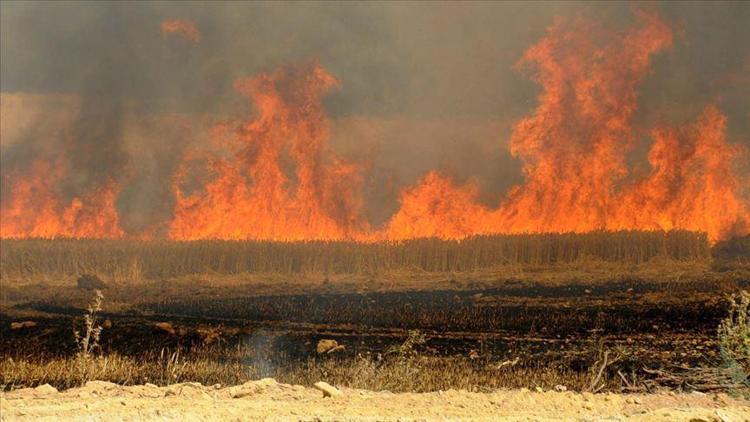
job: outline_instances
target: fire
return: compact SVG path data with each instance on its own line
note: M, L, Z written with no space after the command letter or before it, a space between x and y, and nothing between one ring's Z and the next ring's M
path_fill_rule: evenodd
M743 182L747 187L747 180L742 180L735 173L731 165L747 157L747 151L737 145L729 145L725 139L726 118L714 106L708 106L696 122L682 128L661 127L653 131L654 142L648 157L652 170L650 175L636 182L624 190L621 205L617 210L617 214L609 228L616 229L631 226L649 229L667 229L677 228L707 232L712 241L728 238L735 234L746 234L749 230L750 215L747 205L737 194Z
M30 167L28 173L14 173L8 176L10 194L3 201L0 207L0 238L53 238L58 237L81 238L121 238L124 234L119 224L119 218L115 205L120 188L114 181L108 181L92 191L80 197L75 197L69 201L63 201L57 190L57 184L65 175L58 164L37 160Z
M171 35L176 35L184 38L193 43L197 43L201 41L202 35L200 31L194 23L190 21L182 19L169 19L161 22L160 28L163 39Z
M695 121L678 128L662 125L652 130L647 169L634 171L630 163L641 137L633 122L638 105L638 88L650 71L653 56L672 47L673 35L670 27L654 14L636 12L639 23L627 31L617 32L583 21L556 20L545 37L527 50L517 65L542 87L535 112L514 124L509 152L523 162L524 182L514 187L494 207L480 203L476 184L461 185L433 170L416 185L402 188L399 209L381 229L372 229L362 215L363 166L337 156L329 147L329 123L321 99L340 83L317 63L284 67L235 82L235 89L250 100L256 111L246 120L224 123L216 127L214 149L190 152L172 179L175 202L173 217L162 225L169 238L180 240L209 239L381 241L428 237L458 239L477 234L682 229L706 232L711 242L750 232L750 207L746 190L750 180L739 167L749 162L747 150L726 141L726 118L710 104ZM97 189L69 200L63 200L56 184L67 175L58 164L36 161L26 173L9 174L3 184L10 187L2 202L1 237L80 237L115 238L124 236L115 205L121 186L112 179L99 184ZM162 35L179 33L197 43L201 34L190 21L173 20L162 22Z
M478 187L472 184L460 187L456 186L452 180L433 171L427 174L417 186L405 189L401 195L401 208L392 218L380 237L389 240L398 240L427 237L438 237L452 239L465 237L472 234L480 234L493 231L487 226L491 211L475 202L478 195Z
M494 210L487 210L476 204L471 187L457 187L435 175L428 176L420 186L407 189L402 195L402 208L391 220L387 231L394 237L412 234L456 238L482 233L582 232L596 230L638 229L649 230L674 228L705 231L712 241L748 232L748 205L737 192L743 181L733 172L732 165L747 157L744 151L727 143L724 136L725 119L715 107L709 107L699 121L686 129L657 129L648 159L653 171L648 176L634 180L626 162L636 140L630 121L637 107L637 87L647 74L652 56L672 45L672 30L656 16L639 13L640 25L623 34L611 34L584 21L570 27L560 20L550 28L547 36L527 51L518 65L532 68L532 78L543 86L534 115L523 119L515 125L511 141L511 153L524 162L525 183L512 189L502 203Z
M343 161L329 150L327 144L329 124L321 103L322 95L340 83L317 63L300 67L286 67L248 79L238 81L235 86L240 93L252 99L257 110L256 118L234 124L233 131L219 130L218 140L228 157L215 156L210 159L214 177L192 194L185 194L180 186L184 182L187 171L183 169L175 179L174 189L177 200L174 219L170 224L169 236L174 239L199 239L203 238L297 240L358 238L362 225L359 219L361 177L357 165Z

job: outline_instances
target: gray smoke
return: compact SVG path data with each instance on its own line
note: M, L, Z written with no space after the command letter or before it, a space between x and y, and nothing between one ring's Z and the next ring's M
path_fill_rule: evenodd
M622 29L633 21L630 3L546 2L450 3L369 2L365 3L155 2L3 2L0 6L0 92L3 96L2 165L3 176L39 157L51 157L65 147L72 176L59 188L65 196L75 196L110 177L126 182L118 204L125 229L137 231L168 217L171 209L170 178L186 147L209 143L209 128L215 120L248 115L252 106L231 88L234 80L287 63L317 58L343 85L324 100L333 123L332 146L338 153L370 164L366 179L367 217L377 226L395 210L398 188L413 183L429 169L440 169L462 181L473 180L480 184L486 203L495 203L509 187L522 179L519 165L505 150L512 123L535 108L538 87L513 68L525 49L541 38L556 16L571 18L580 15ZM682 123L695 117L706 103L716 103L729 118L729 139L750 144L750 2L665 2L651 5L678 30L674 49L657 57L652 76L643 84L636 126L645 131L656 122ZM190 19L202 32L201 42L195 44L179 37L161 38L160 21L174 18ZM9 94L60 96L77 99L60 107L40 106L38 101L9 102Z

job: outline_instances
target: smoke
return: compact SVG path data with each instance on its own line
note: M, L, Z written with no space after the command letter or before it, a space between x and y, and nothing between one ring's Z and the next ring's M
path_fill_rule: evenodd
M495 206L523 177L521 161L508 153L513 123L533 112L540 88L513 67L527 48L542 38L557 16L572 20L579 16L624 31L635 21L629 5L622 3L440 3L427 6L417 3L184 3L3 2L0 8L0 79L3 200L9 195L9 179L38 161L61 161L63 176L55 188L66 203L113 182L119 186L116 207L126 233L163 232L174 207L172 180L186 151L211 144L210 128L218 121L238 118L257 112L232 86L236 80L314 58L342 84L322 100L330 120L330 146L337 154L365 166L363 185L364 218L375 228L385 223L398 209L399 190L414 184L432 169L451 176L458 185L475 184L479 205ZM708 103L716 104L727 118L727 139L750 146L750 87L747 76L750 59L750 5L741 2L705 4L664 2L652 6L679 31L670 52L656 56L651 70L638 89L638 107L631 120L637 137L648 138L650 129L659 124L694 120ZM631 160L646 161L647 148L636 145ZM166 28L164 22L191 23Z

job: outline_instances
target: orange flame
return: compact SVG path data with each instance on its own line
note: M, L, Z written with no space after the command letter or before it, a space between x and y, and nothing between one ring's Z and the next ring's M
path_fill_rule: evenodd
M211 166L215 176L205 187L190 195L185 195L179 185L185 181L185 168L176 177L174 188L177 199L174 219L170 225L169 236L174 239L198 239L202 238L295 240L314 239L341 239L358 237L361 224L358 218L361 201L358 194L361 181L357 165L343 161L330 152L327 146L328 122L321 103L321 96L339 82L316 63L302 68L286 67L235 83L236 89L253 100L259 112L256 118L236 125L235 138L223 143L229 151L229 158L212 157ZM226 130L219 130L219 137L225 136Z
M39 159L31 165L28 174L21 175L15 174L11 175L11 187L9 196L5 198L0 206L0 238L53 238L58 237L81 238L118 238L125 234L120 227L115 204L120 188L114 181L108 181L93 191L64 203L54 188L64 175L60 166L55 166Z
M652 56L672 46L672 30L658 16L637 11L639 25L621 34L581 21L570 25L559 19L549 28L547 36L527 50L519 63L542 87L535 113L515 123L509 151L523 162L524 184L513 187L496 207L480 204L478 185L461 185L432 170L417 185L402 189L399 209L381 230L372 230L362 216L362 166L341 159L328 148L329 122L321 102L323 95L340 83L317 63L297 67L289 66L236 82L235 88L254 103L256 115L248 120L220 125L215 129L216 151L189 154L171 182L176 201L173 218L167 223L167 236L172 239L339 240L373 241L432 237L456 239L477 234L492 234L635 229L639 230L682 229L706 232L711 242L750 232L750 214L747 193L750 178L737 168L749 162L746 149L726 142L726 119L715 106L708 106L696 122L677 128L662 126L653 130L646 173L633 171L627 163L638 141L632 122L637 106L637 89L649 73ZM123 237L115 204L121 185L111 181L99 185L97 190L65 202L56 191L57 182L67 176L60 166L36 161L26 176L12 175L10 194L2 200L0 237ZM197 42L201 37L194 25L179 20L162 22L162 34L180 33ZM201 174L193 159L207 156L209 175Z
M194 23L190 21L182 19L170 19L161 21L160 28L163 39L171 35L177 35L185 38L193 43L197 43L201 41L202 35L200 31Z
M656 15L639 13L641 26L621 35L610 34L582 21L571 30L558 20L550 29L548 36L527 51L519 64L532 66L534 79L543 86L536 113L516 123L511 141L511 153L524 161L525 183L512 189L497 210L487 210L474 202L474 187L457 187L433 173L418 186L402 193L402 207L387 227L388 237L435 236L445 238L458 238L481 233L582 232L595 230L638 229L683 229L705 231L712 241L749 232L748 203L739 196L738 188L749 183L733 173L732 166L747 157L741 148L727 144L724 135L725 119L716 108L710 106L697 123L685 130L656 129L649 159L653 172L642 180L628 181L627 154L635 143L631 120L637 105L637 87L648 72L651 56L672 45L672 32Z

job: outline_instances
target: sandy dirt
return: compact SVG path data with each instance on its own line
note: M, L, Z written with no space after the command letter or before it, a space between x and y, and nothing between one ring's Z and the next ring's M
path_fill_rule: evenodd
M152 419L197 420L256 420L261 419L288 420L587 420L750 421L750 402L732 398L724 394L677 394L671 393L640 395L596 394L550 391L546 392L519 390L476 393L449 390L444 392L395 394L342 388L340 396L326 397L317 389L277 383L271 378L231 387L203 386L197 383L186 383L163 387L150 385L122 387L108 382L93 381L80 388L59 392L47 385L31 389L23 389L0 394L1 419L5 421L26 420L136 420Z

